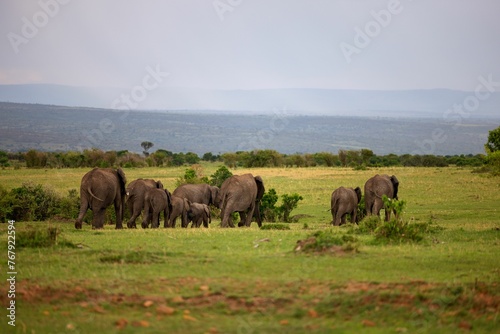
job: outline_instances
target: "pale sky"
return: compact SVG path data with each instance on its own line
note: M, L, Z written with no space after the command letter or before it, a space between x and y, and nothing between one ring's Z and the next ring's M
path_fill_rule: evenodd
M500 1L494 0L198 0L47 0L31 1L1 0L0 7L0 84L46 83L90 87L132 87L141 83L149 68L170 73L161 80L162 87L176 87L230 89L294 88L370 89L421 89L444 88L472 91L477 85L477 77L491 74L496 81L500 81Z

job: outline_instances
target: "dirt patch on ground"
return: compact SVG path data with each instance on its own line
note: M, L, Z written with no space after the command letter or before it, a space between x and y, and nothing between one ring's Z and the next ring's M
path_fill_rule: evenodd
M341 285L330 282L322 282L307 280L279 285L274 282L266 282L242 283L232 279L230 286L241 285L241 291L211 291L210 282L194 278L180 278L170 280L171 288L170 293L156 293L149 295L114 293L80 285L70 286L43 286L27 280L17 282L16 297L29 305L44 304L60 305L73 304L92 312L102 313L106 311L100 305L110 305L118 307L149 308L156 309L159 315L169 314L177 309L205 310L217 308L229 313L246 312L254 313L259 312L291 312L297 309L316 309L316 316L327 316L332 312L343 312L346 307L346 301L350 305L347 309L357 308L362 309L367 306L403 308L413 312L422 312L422 308L432 311L441 310L450 314L464 310L472 316L480 316L493 317L500 312L500 287L498 283L487 284L483 283L455 286L417 281L397 283L350 282ZM181 284L195 284L195 292L190 295L179 294L175 287ZM0 290L0 302L4 307L8 305L7 291L3 286ZM254 295L248 296L249 290Z

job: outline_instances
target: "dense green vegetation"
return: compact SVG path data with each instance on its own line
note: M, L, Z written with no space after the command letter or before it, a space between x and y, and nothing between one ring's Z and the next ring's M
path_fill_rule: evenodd
M197 164L201 161L212 162L220 161L230 168L243 167L312 167L317 166L362 168L373 167L405 166L418 167L445 167L450 165L479 167L485 165L489 159L483 154L473 155L437 156L433 155L413 155L409 154L399 155L394 154L382 155L376 155L370 149L352 150L341 150L336 154L329 152L321 152L312 154L283 154L273 150L242 151L217 155L207 151L201 158L193 152L181 153L176 153L162 149L143 155L126 151L109 151L105 152L99 149L89 149L82 152L73 151L63 152L45 152L33 150L23 153L9 153L0 151L0 164L5 167L12 166L34 168L69 168L92 167L122 167L126 168L135 167L168 167Z

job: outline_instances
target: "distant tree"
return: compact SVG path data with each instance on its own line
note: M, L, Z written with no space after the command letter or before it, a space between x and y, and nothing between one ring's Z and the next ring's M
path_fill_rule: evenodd
M143 153L146 157L150 155L149 154L148 150L154 146L155 145L151 142L147 141L144 141L141 143L141 147L142 146L144 150Z
M487 153L492 153L500 150L500 127L496 128L496 129L489 131L488 139L486 144L485 145L486 154Z
M347 157L347 152L344 150L339 150L338 152L338 156L342 167L347 167L348 160Z
M218 160L219 158L219 156L215 155L211 152L208 152L204 154L202 158L203 161L207 161L214 162Z
M185 155L185 162L189 164L197 164L200 160L199 156L195 153L191 152L187 152Z
M488 140L485 145L485 149L487 154L486 160L490 168L491 173L494 175L500 175L500 126L496 130L489 131Z
M3 151L0 151L0 166L5 167L9 166L9 161L7 153Z

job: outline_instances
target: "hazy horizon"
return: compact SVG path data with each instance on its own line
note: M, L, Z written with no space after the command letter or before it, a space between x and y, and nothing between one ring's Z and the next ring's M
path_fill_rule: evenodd
M99 1L40 0L31 2L0 2L0 31L4 37L0 42L0 84L33 84L40 83L89 87L109 87L130 88L146 84L149 89L175 87L208 89L241 90L296 88L383 90L444 89L474 91L478 77L492 75L494 82L500 81L500 41L497 37L500 27L500 3L494 0L476 1L413 1L409 0L319 1L292 0L284 1L243 1L213 0L125 2L115 0Z

